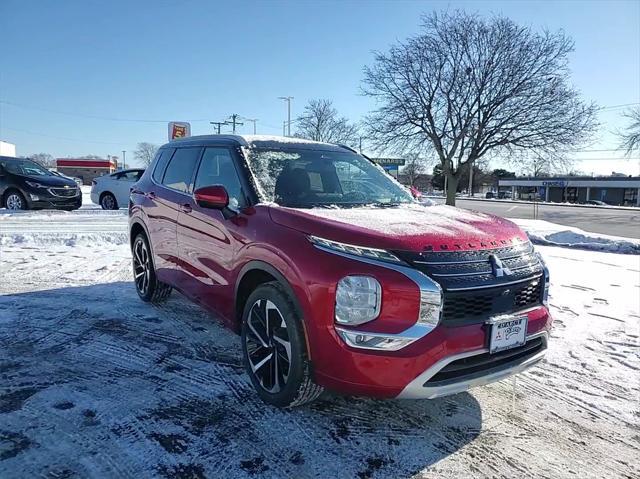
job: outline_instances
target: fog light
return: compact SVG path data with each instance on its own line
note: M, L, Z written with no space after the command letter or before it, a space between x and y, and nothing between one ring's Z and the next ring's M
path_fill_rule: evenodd
M372 277L364 276L347 276L339 280L336 291L335 316L336 323L348 325L358 325L372 320L376 318L380 312L381 300L381 287L378 281Z
M30 194L30 197L32 201L39 201L39 197L38 195Z
M357 332L347 330L340 328L336 328L338 333L349 346L358 348L394 351L398 350L417 340L417 338L413 337L408 337L386 336L382 334Z

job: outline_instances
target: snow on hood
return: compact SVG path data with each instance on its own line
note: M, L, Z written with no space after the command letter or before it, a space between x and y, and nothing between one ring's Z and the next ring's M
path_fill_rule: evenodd
M527 236L517 225L505 219L496 216L442 205L434 206L425 206L417 204L410 204L396 207L383 208L370 206L355 208L327 208L297 209L271 205L270 210L271 217L277 223L310 234L337 241L358 245L390 249L419 250L432 247L436 250L445 249L463 250L493 247L503 245L502 241L527 241Z

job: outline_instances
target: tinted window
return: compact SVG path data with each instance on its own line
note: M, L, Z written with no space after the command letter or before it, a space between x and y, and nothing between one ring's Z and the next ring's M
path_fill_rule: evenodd
M226 189L229 195L229 206L234 209L242 208L246 206L240 180L235 167L230 151L225 148L206 148L198 172L195 184L195 189L206 186L217 185L223 185Z
M28 160L15 160L11 161L7 161L2 163L5 169L10 173L21 175L30 176L52 176L52 173L38 164L32 161Z
M160 156L157 161L152 177L157 183L161 183L164 172L169 161L175 149L162 149L158 154Z
M197 147L195 148L185 148L177 149L170 161L166 169L163 179L162 184L170 188L190 194L193 190L193 176L195 168L201 152L201 148Z
M121 173L116 176L116 179L119 180L133 182L137 182L141 176L141 171L129 171L127 172Z

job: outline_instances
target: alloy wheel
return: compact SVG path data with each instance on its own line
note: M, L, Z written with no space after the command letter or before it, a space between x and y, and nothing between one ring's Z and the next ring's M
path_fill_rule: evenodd
M6 205L7 209L12 210L19 210L23 209L23 203L22 199L19 194L12 193L7 197L6 201Z
M150 257L148 251L145 241L140 237L134 244L133 253L134 279L136 287L141 295L146 295L149 289L151 269Z
M111 210L115 209L115 200L113 196L109 194L107 194L103 197L102 201L102 205L104 209Z
M252 372L262 387L270 393L278 393L284 388L287 382L291 366L291 344L285 320L276 305L271 300L261 299L253 303L247 319L248 332L245 336L245 344L249 362Z

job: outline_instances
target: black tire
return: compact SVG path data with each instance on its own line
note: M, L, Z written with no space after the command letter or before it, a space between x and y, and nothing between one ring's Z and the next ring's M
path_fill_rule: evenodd
M308 356L301 317L291 298L280 284L275 281L261 285L252 292L246 302L243 313L241 334L244 366L258 395L265 403L278 407L293 407L312 402L322 394L323 388L312 381L311 366Z
M26 210L30 208L24 196L21 192L15 189L11 189L5 193L4 198L3 205L6 209L15 211L22 210Z
M151 253L151 249L145 234L139 233L134 240L132 248L132 259L134 282L138 295L144 302L161 303L167 300L172 290L171 286L158 280L156 276Z
M116 199L114 195L110 192L106 192L101 195L100 200L100 206L105 210L117 210L119 207Z

